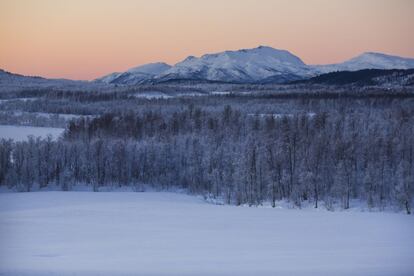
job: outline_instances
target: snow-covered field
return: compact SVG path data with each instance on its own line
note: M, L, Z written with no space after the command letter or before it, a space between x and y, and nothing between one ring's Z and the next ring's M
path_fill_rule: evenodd
M85 118L92 118L97 116L92 115L88 115L70 114L63 114L53 113L35 112L19 112L22 114L26 114L30 115L31 114L44 117L58 117L66 119L64 120L69 120L76 119L84 117Z
M149 91L147 92L135 93L133 96L137 98L155 99L164 99L171 98L173 97L162 92L154 91Z
M140 193L44 192L27 193L0 193L0 275L211 275L405 275L414 275L414 217L401 214L357 212L331 212L320 210L297 210L224 206L207 204L199 198L173 193Z
M37 98L14 98L10 99L0 99L0 104L5 103L12 101L33 101L39 99Z
M51 134L53 139L56 139L63 133L64 129L62 128L41 127L23 126L4 125L0 125L0 139L3 138L8 139L12 139L16 141L23 141L28 139L28 136L40 137L44 138Z
M155 91L149 91L145 92L135 93L133 96L137 98L154 99L168 99L176 97L187 97L204 96L208 96L208 94L207 93L193 92L186 92L180 93L176 92L168 94L163 92Z

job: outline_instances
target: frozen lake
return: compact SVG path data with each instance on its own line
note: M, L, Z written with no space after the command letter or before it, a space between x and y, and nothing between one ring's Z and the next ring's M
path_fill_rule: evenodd
M139 193L45 192L0 194L0 275L207 275L387 275L413 275L414 269L414 216L390 213L348 212L330 212L322 210L297 210L210 205L195 197L170 193Z
M8 139L12 139L16 141L23 141L28 139L28 136L40 137L44 138L51 134L53 139L57 139L65 130L62 128L39 127L25 126L1 125L0 126L0 139L3 138Z

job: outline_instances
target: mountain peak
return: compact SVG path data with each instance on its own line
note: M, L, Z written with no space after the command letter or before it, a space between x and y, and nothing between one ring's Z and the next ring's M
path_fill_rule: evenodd
M360 55L360 56L364 56L377 55L386 55L384 53L374 52L373 52L367 51L369 52L365 52Z
M247 49L250 50L256 51L258 50L265 51L282 52L289 52L289 51L281 49L278 49L268 46L261 45L257 47L252 49Z
M182 61L182 62L191 61L197 59L195 56L191 55L189 56Z
M356 67L358 69L407 69L414 68L414 59L405 58L398 56L381 53L373 52L366 52L362 54L343 63L343 64Z
M388 54L377 52L365 52L361 54L349 60L349 61L353 60L362 59L381 59L393 61L397 61L395 60L407 62L414 61L414 59L412 58L408 58L395 55Z
M409 69L414 68L414 59L410 58L405 58L398 56L375 52L365 52L342 63L336 64L316 66L320 73L325 73L337 71L356 71L366 69Z
M395 58L400 59L403 57L393 55L385 54L386 53L372 52L365 52L351 59L364 58L389 58L393 59Z
M301 59L293 54L286 50L282 50L273 48L268 46L259 46L254 48L235 50L227 50L227 51L203 55L200 59L207 63L214 62L219 60L223 61L224 60L228 62L237 62L235 61L244 62L264 62L271 63L271 62L288 64L289 63L298 65L303 66L305 65ZM198 59L196 58L187 59L182 62L189 60Z

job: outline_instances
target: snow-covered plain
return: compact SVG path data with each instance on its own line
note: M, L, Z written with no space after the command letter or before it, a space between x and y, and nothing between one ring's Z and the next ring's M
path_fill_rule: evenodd
M40 137L45 138L50 134L53 139L57 139L65 130L62 128L41 127L25 126L2 125L1 125L0 126L0 139L4 138L5 139L11 139L15 141L23 141L28 139L28 136Z
M36 112L15 111L14 111L0 111L0 114L9 114L14 116L31 115L38 116L46 118L54 118L52 117L61 118L69 121L73 119L86 118L93 118L97 116L95 115L88 115L72 114L56 113Z
M165 93L157 91L146 91L148 92L135 93L133 96L137 98L154 99L163 99L172 98L172 96L168 95Z
M358 212L330 212L322 210L299 210L239 207L207 204L202 199L181 194L167 193L103 193L81 192L35 192L31 193L0 193L0 275L319 275L414 275L414 217L401 214Z

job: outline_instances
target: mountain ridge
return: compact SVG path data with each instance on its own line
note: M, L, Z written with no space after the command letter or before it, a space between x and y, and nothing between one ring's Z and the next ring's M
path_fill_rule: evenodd
M341 71L357 71L367 69L389 70L394 69L409 69L414 68L414 58L406 58L394 55L372 52L366 52L341 63L322 65L309 65L303 62L301 58L286 50L277 49L267 46L260 46L252 49L231 50L203 55L199 57L190 56L172 66L163 62L150 63L131 68L123 72L115 72L91 81L80 81L64 79L51 79L35 76L25 76L8 72L0 68L0 83L3 89L39 87L73 87L77 88L115 85L130 86L144 84L151 84L177 82L185 81L190 82L221 83L252 84L265 84L269 83L280 84L309 79L327 73Z
M355 57L338 64L318 65L314 65L323 73L327 73L337 71L356 71L366 69L382 69L386 70L393 69L410 69L414 68L414 58L407 58L398 56L375 52L365 52Z
M341 63L322 65L307 65L297 56L286 50L277 49L267 46L260 46L252 49L229 50L217 53L205 54L199 57L190 56L172 66L170 66L158 74L154 74L146 77L139 72L133 72L129 69L123 73L113 73L96 80L108 83L117 84L128 84L130 85L148 83L160 83L178 80L205 81L235 83L284 83L313 77L330 72L341 71L356 71L366 69L409 69L414 68L414 59L374 52L366 52ZM111 78L111 74L119 74L124 78ZM147 65L143 65L138 67L139 68Z

